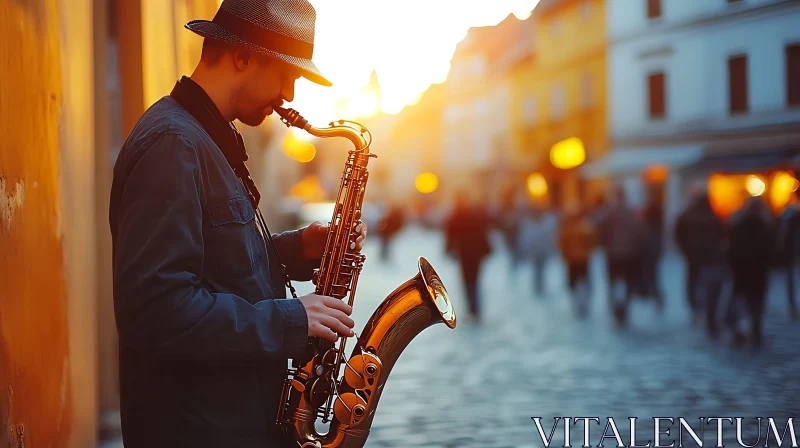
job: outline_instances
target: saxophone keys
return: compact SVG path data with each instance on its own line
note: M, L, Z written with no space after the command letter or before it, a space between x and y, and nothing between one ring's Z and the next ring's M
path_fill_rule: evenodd
M316 286L317 285L319 284L319 270L315 270L312 275L312 284Z
M295 379L294 378L291 382L291 386L295 389L301 393L305 391L305 385L301 382Z
M368 414L368 409L369 405L360 397L354 393L348 392L339 396L334 405L334 413L338 421L339 421L349 426L357 426Z
M349 368L345 369L344 379L347 384L354 389L374 389L381 372L382 365L378 357L371 353L367 352L354 355L347 361Z

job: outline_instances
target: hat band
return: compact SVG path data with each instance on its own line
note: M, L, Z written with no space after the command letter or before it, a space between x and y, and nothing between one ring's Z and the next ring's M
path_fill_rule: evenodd
M212 22L221 26L230 32L246 40L251 43L272 51L283 54L300 58L311 59L313 52L313 44L292 38L268 29L256 25L249 21L222 9L219 9Z

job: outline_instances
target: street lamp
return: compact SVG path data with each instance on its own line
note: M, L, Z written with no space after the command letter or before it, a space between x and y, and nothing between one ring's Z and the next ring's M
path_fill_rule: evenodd
M550 152L550 159L554 167L562 169L569 169L577 167L584 163L586 158L585 148L582 141L576 137L571 137L554 144Z
M528 176L527 181L527 186L529 194L533 198L541 198L545 196L548 192L548 188L547 181L541 173L533 173Z
M418 175L415 180L415 186L418 191L424 194L433 193L438 187L438 179L433 173L429 172L425 172Z

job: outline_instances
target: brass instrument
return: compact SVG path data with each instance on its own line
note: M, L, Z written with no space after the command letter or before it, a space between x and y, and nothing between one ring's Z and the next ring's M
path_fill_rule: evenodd
M393 366L404 349L416 335L429 326L440 322L455 329L456 317L447 292L439 277L426 259L419 257L418 274L401 285L386 297L367 322L349 357L345 353L347 338L341 337L336 344L319 338L310 338L312 359L304 365L295 361L292 368L288 369L278 410L277 422L289 439L296 441L301 448L362 447L366 442L383 388ZM370 153L371 134L367 128L358 123L342 120L330 123L328 128L314 128L295 110L275 107L284 124L300 128L317 137L345 137L356 147L349 151L326 241L320 268L315 274L316 294L345 299L352 308L359 276L366 257L355 251L356 227L360 221L368 175L367 163L375 155ZM330 423L328 431L322 435L314 425L319 417L322 423Z

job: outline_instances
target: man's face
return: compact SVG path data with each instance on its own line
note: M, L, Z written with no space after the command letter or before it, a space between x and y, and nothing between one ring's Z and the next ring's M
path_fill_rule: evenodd
M242 73L241 83L235 99L238 120L249 126L259 126L273 111L274 106L281 106L284 101L291 102L294 96L294 83L300 76L300 71L287 63L262 55L253 55L247 67Z

